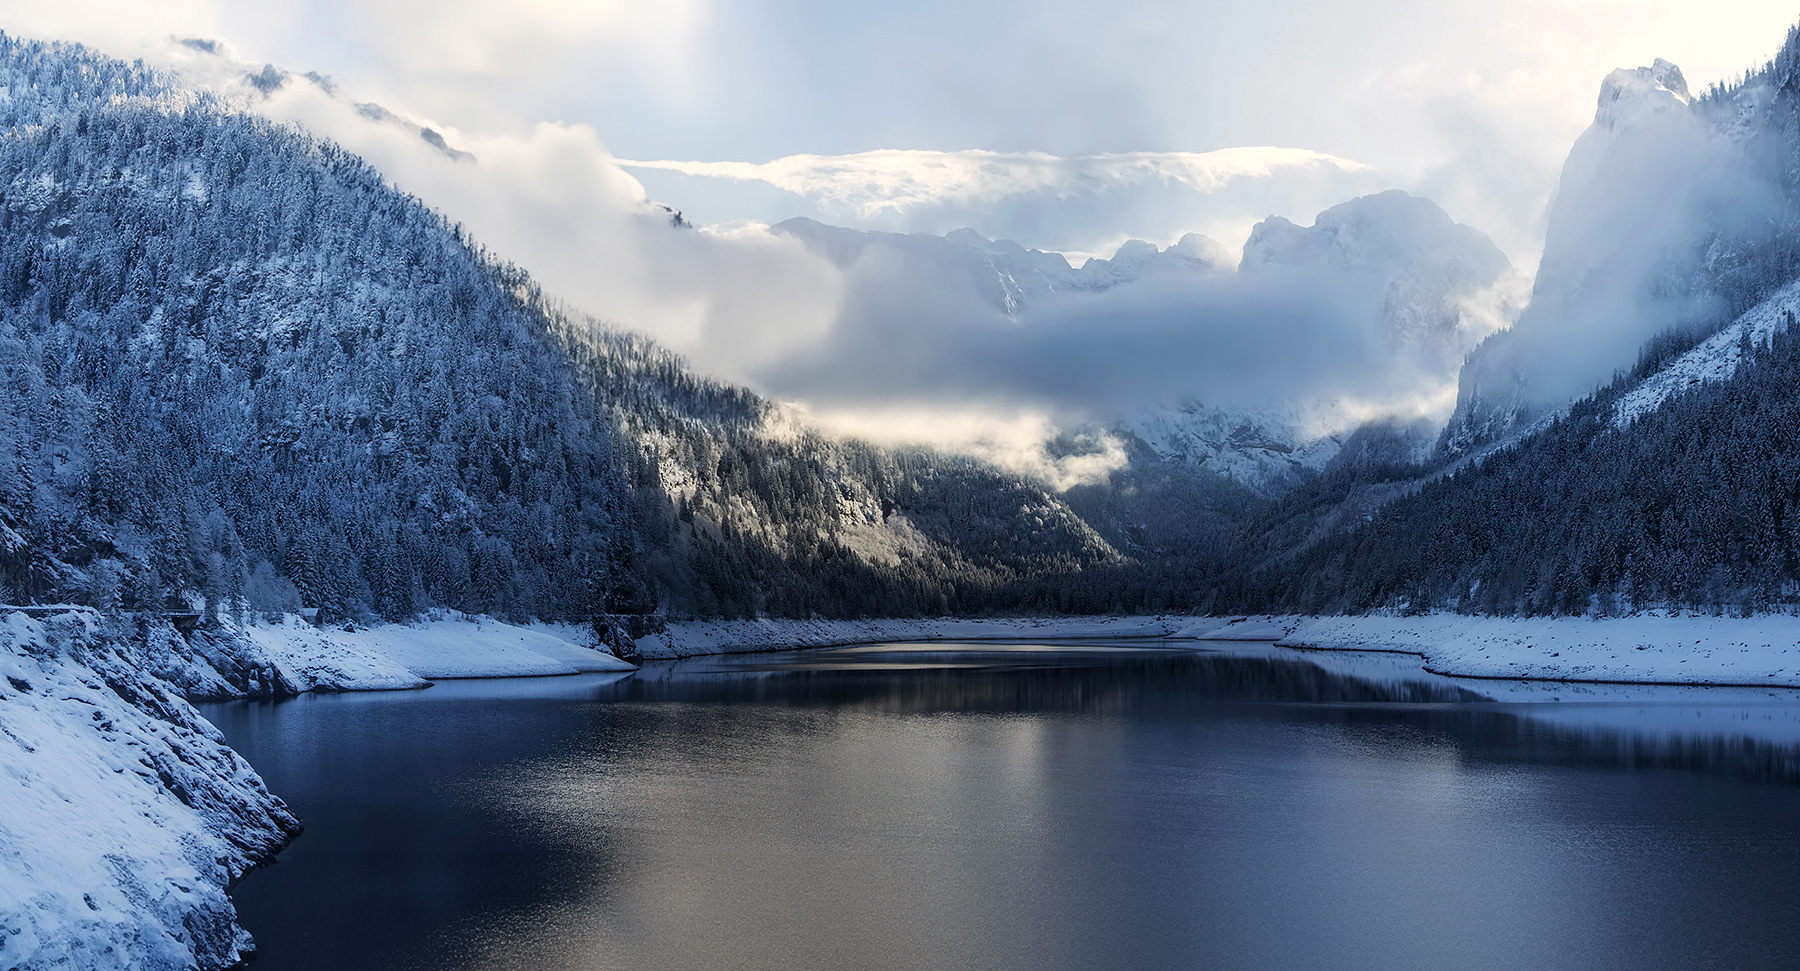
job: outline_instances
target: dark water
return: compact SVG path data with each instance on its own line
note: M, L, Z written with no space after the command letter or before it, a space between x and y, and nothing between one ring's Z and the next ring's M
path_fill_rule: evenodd
M212 706L206 711L310 827L273 868L253 875L235 892L243 920L263 948L257 969L892 969L1225 968L1800 968L1800 700L1790 693L1570 692L1430 678L1391 658L1302 655L1252 645L1225 654L1110 647L885 647L651 665L637 675L447 683L425 691Z

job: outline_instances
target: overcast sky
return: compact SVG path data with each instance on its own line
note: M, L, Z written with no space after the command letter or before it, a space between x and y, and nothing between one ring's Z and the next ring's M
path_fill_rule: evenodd
M3 0L0 10L8 30L81 38L123 54L173 34L221 38L244 59L329 74L375 101L472 133L524 135L539 121L591 125L614 155L632 160L764 163L796 155L838 156L890 149L1084 155L1132 152L1200 152L1259 146L1306 149L1375 167L1388 183L1432 196L1454 216L1488 231L1521 265L1535 260L1543 209L1564 153L1591 116L1599 80L1611 69L1664 57L1680 65L1696 88L1765 60L1800 13L1792 4L1765 0L1594 2L1578 0L1159 0L1098 4L1068 0L935 0L907 3L680 0L265 0L253 4L227 0ZM788 209L856 222L856 212L761 183L712 182L634 169L648 187L708 223L741 218L772 220ZM1038 227L1043 244L1075 249L1083 234L1061 233L1053 212L1028 221L999 219L983 232ZM1089 226L1083 231L1096 252L1123 235L1169 236L1165 227Z
M1267 0L796 2L789 0L261 0L0 0L0 28L25 36L66 38L231 79L260 64L330 76L336 92L290 83L260 108L339 140L581 308L655 336L711 371L797 403L819 406L790 364L846 339L871 280L823 261L764 225L798 214L853 227L944 232L961 226L1074 255L1107 255L1129 236L1165 245L1194 230L1238 248L1257 221L1274 213L1308 226L1317 212L1351 197L1397 187L1435 200L1455 219L1487 232L1522 272L1536 267L1547 206L1568 148L1593 117L1600 80L1611 70L1665 58L1679 64L1695 92L1771 57L1800 9L1764 0ZM1234 350L1232 360L1282 359L1286 331L1251 325L1269 315L1211 285L1181 290L1146 316L1143 294L1093 304L1081 321L1136 314L1154 322L1129 349L1167 376L1144 382L1144 403L1208 395L1212 388L1181 385L1207 348ZM886 416L994 389L997 361L980 362L968 387L904 389L870 379L906 341L968 335L970 348L1009 346L1019 360L1078 362L1095 337L1061 317L1003 341L960 327L910 325L930 308L889 307L879 355L841 361L841 382L870 396L830 406L897 428ZM1038 391L912 425L1033 439L1086 404ZM406 128L373 123L350 106L372 101L438 131L478 161L454 164ZM1429 376L1403 368L1382 400L1454 400L1454 363ZM677 206L708 231L673 233L645 196ZM213 66L175 38L222 40L229 55ZM1313 339L1327 342L1357 331L1321 311ZM1379 367L1380 346L1336 357ZM1035 387L1081 386L1052 376Z

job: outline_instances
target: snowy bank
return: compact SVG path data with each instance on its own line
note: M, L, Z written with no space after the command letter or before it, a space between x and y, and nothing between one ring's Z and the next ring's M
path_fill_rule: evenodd
M1086 617L1082 618L1021 618L975 619L935 618L875 620L787 620L769 619L670 623L666 630L636 639L635 645L644 658L671 658L730 653L743 653L896 641L955 641L1114 638L1161 638L1192 624L1192 617Z
M528 627L446 613L414 622L353 629L316 628L294 617L275 624L249 625L240 632L298 690L381 690L425 687L435 678L539 676L629 670L634 666L604 651L581 645L579 632L573 627L537 624Z
M209 624L184 635L156 617L106 617L84 608L0 610L0 968L225 968L240 962L252 949L225 889L251 869L266 862L299 831L299 823L185 698L272 697L312 690L361 690L424 687L431 678L555 675L634 669L613 655L581 645L579 628L539 624L526 627L444 613L418 622L347 630L315 628L295 618L262 625Z
M1357 617L1289 618L1294 630L1277 643L1286 646L1328 650L1397 651L1421 656L1427 671L1460 677L1658 684L1800 687L1800 616L1766 615L1743 618L1645 615L1621 618L1508 618L1434 614L1417 617Z
M19 612L0 613L0 830L0 966L10 969L223 968L247 957L251 939L237 925L227 886L268 859L299 831L299 824L250 767L169 683L143 672L147 660L92 612L74 611L35 619Z

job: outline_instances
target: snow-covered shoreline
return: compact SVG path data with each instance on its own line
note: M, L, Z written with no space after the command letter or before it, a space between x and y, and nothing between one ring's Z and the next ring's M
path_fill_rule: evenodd
M631 669L632 665L593 647L586 629L439 614L410 623L357 628L316 628L291 618L272 624L218 624L183 637L165 622L138 623L73 607L61 613L0 612L0 905L0 966L227 966L246 955L251 943L237 926L226 887L272 857L298 831L299 823L186 699L425 687L438 678L546 676ZM1394 653L1394 664L1452 678L1506 679L1533 697L1525 682L1583 682L1658 685L1800 687L1800 616L1734 618L1651 615L1617 619L1472 617L1438 614L1418 617L1130 617L678 622L635 642L645 658L658 659L893 641L962 643L987 641L1156 640L1169 647L1213 641L1262 642L1281 649Z
M1741 618L1651 614L1618 618L1511 618L1432 614L1415 617L1386 616L1260 619L1290 632L1276 642L1282 646L1320 650L1383 651L1418 655L1427 672L1461 678L1665 685L1765 687L1800 687L1800 615L1764 615Z
M290 616L275 624L251 624L240 629L242 638L298 691L394 690L426 687L436 678L527 677L632 670L635 666L584 643L593 637L573 625L511 624L485 618L442 612L414 621L350 629L312 626Z
M251 953L251 939L239 926L226 889L249 871L268 862L300 829L300 824L257 774L169 682L146 671L152 659L127 633L93 611L73 610L36 619L23 612L0 613L0 966L8 968L221 968L238 963Z

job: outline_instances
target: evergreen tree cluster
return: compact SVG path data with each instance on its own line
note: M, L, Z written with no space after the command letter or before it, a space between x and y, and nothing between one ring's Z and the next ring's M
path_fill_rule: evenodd
M657 610L704 616L859 616L1007 609L1019 579L1069 574L1120 559L1104 541L1046 490L968 459L828 440L749 392L697 376L672 354L550 302L523 271L490 258L450 225L343 150L166 84L153 73L67 46L0 41L0 349L0 602L76 601L116 609L288 610L318 606L330 617L402 619L434 606L512 617L576 620Z
M1358 527L1331 535L1285 561L1246 570L1236 581L1233 602L1242 608L1308 612L1359 612L1378 609L1447 609L1486 614L1614 614L1650 606L1758 612L1800 601L1800 333L1791 328L1761 347L1745 346L1739 372L1731 381L1697 384L1622 428L1615 426L1616 402L1639 378L1630 373L1588 398L1539 434L1379 507ZM1291 495L1281 504L1292 510L1331 494L1316 488ZM1422 470L1401 470L1392 479L1402 482Z
M10 530L30 541L9 556L3 577L9 599L63 599L138 610L199 597L215 608L291 609L307 604L341 617L406 616L434 604L510 616L582 617L611 585L631 542L623 523L628 500L605 410L539 314L508 294L500 268L419 203L392 190L368 166L331 145L160 86L154 75L73 49L2 39L7 91L0 115L0 377L8 405L0 414L0 507Z
M662 599L676 616L894 616L1041 609L1019 585L1027 579L1066 578L1123 559L1060 499L1044 488L975 460L919 448L890 449L822 435L779 407L742 389L696 377L679 359L640 337L579 325L568 332L570 345L597 380L622 438L635 444L627 456L639 544L634 573L643 583L620 591L623 613Z

